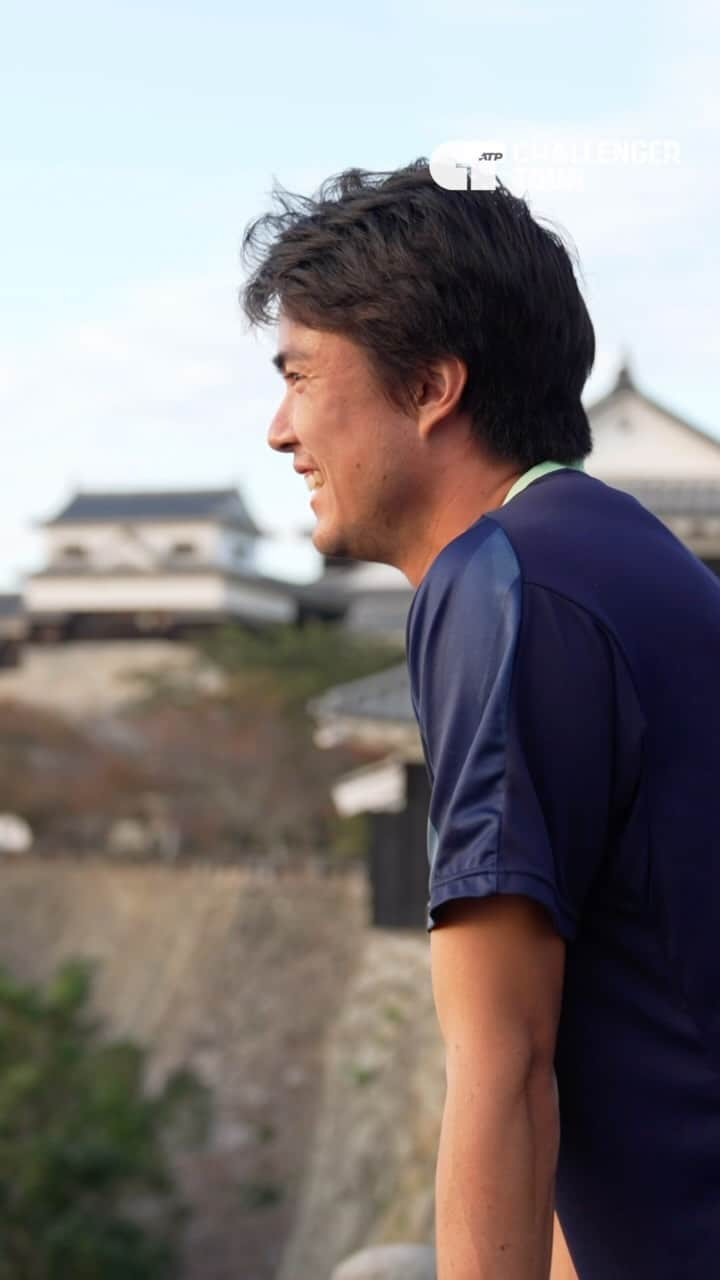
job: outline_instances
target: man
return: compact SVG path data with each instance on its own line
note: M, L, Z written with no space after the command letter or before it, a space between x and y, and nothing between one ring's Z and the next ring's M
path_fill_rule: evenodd
M314 200L280 194L279 209L247 227L243 248L255 262L242 299L251 322L279 319L276 362L287 387L268 434L271 447L292 454L312 493L315 545L321 552L395 564L416 588L406 627L411 689L432 787L428 828L429 904L433 992L446 1051L447 1086L436 1178L438 1280L544 1280L550 1274L555 1206L580 1280L707 1280L720 1259L720 879L716 836L720 761L720 583L640 503L583 472L592 439L580 397L594 358L594 333L564 244L507 191L451 192L437 188L421 160L389 175L350 170L324 185Z

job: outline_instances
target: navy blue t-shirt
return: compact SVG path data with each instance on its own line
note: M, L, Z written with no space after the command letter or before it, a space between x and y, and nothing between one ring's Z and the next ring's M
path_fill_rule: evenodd
M430 930L447 900L503 893L527 895L543 905L567 943L565 980L555 1063L560 1103L561 1142L556 1184L557 1210L580 1280L706 1280L720 1273L720 582L664 525L630 496L578 470L560 470L535 480L502 507L485 515L441 551L415 593L406 628L412 696L432 786L428 831Z

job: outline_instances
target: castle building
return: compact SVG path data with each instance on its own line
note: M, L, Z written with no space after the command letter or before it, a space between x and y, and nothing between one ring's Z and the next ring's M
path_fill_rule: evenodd
M255 552L261 534L236 488L176 491L79 491L51 518L36 522L46 538L46 565L26 577L22 596L3 597L6 605L1 627L14 638L38 643L73 639L142 636L182 637L197 630L237 621L252 627L276 623L302 623L307 617L335 617L337 605L321 588L266 576L256 569Z

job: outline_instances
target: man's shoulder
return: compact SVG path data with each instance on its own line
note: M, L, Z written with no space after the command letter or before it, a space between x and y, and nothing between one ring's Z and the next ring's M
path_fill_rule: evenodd
M492 608L501 604L506 594L528 577L537 584L567 588L579 538L603 525L611 532L616 522L618 504L634 509L653 520L633 498L577 470L554 471L532 482L507 504L486 513L443 548L429 568L412 601L409 620L415 623L419 616L446 606L451 598ZM596 540L596 554L608 555L607 541Z
M505 506L487 514L487 522L501 528L514 550L524 581L554 590L607 622L612 620L626 595L634 596L661 575L667 584L703 573L701 563L664 523L631 494L582 471L564 469L539 478Z
M597 556L612 555L629 529L638 539L644 534L656 533L672 542L677 541L666 526L630 493L581 470L565 468L540 477L509 502L487 514L487 519L502 528L515 547L520 558L535 545L547 553L570 555L572 548L572 535L576 534L584 541L602 528L605 536L594 545Z
M492 625L492 621L507 605L509 596L517 595L521 584L522 570L511 539L503 528L486 517L482 517L460 535L447 544L434 560L416 591L409 610L407 622L408 649L421 633L432 631L437 636L449 627L455 632L459 629L474 634L476 639Z
M550 628L576 625L578 612L607 632L619 633L625 627L626 602L647 594L647 585L657 578L659 564L669 577L686 576L695 558L661 522L631 495L578 470L559 470L538 478L503 506L486 513L440 551L414 595L407 621L408 657L430 650L435 654L444 640L455 643L464 635L476 654L502 637L507 644L518 636L524 615L531 611L533 629L544 616Z
M629 526L658 529L671 539L670 531L631 495L579 470L569 469L552 472L535 480L505 505L487 512L445 547L434 560L416 595L434 594L448 589L451 584L472 581L478 590L504 581L508 584L538 564L538 555L546 557L548 571L573 557L573 532L584 540L601 526L607 536L595 543L595 554L600 557L612 556L616 545ZM476 578L472 569L483 570Z

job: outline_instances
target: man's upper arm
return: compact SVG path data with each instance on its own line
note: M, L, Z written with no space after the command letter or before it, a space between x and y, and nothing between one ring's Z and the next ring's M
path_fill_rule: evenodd
M455 1061L476 1062L480 1070L495 1061L502 1063L510 1084L521 1083L532 1066L552 1066L561 1005L566 943L554 926L545 908L525 896L498 895L481 899L462 899L446 904L431 935L432 982L436 1010L446 1048L449 1074Z
M469 546L459 539L441 553L418 590L408 622L408 656L412 695L432 785L428 826L429 892L427 928L433 931L455 903L498 896L526 897L546 912L560 938L573 941L587 895L606 853L613 809L617 753L616 683L611 646L596 619L576 603L538 584L524 582L515 552L503 530L490 519L475 528Z

